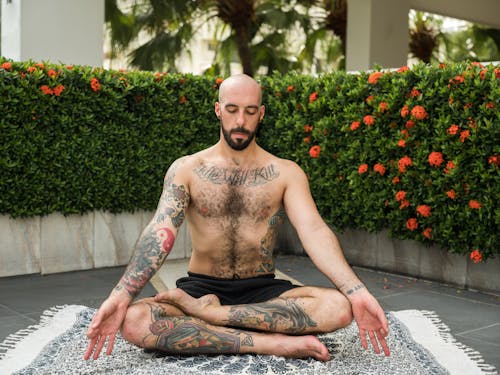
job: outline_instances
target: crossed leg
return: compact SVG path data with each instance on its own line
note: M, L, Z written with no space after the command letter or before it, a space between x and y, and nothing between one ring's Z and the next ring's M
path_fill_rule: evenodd
M130 306L122 330L123 337L134 344L146 348L156 349L171 353L197 354L248 353L269 354L297 358L311 357L325 361L330 358L325 346L310 333L329 332L347 325L353 320L350 305L343 295L332 289L308 287L301 287L283 293L280 297L266 302L244 305L221 305L216 295L207 295L197 299L190 296L178 288L162 293L155 298L143 299Z

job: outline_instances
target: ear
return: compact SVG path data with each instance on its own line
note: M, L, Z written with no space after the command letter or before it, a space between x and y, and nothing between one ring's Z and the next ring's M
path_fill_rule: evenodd
M260 111L259 122L262 122L265 114L265 106L263 105L260 106Z
M219 120L221 116L221 106L219 102L215 102L215 105L214 110L216 115Z

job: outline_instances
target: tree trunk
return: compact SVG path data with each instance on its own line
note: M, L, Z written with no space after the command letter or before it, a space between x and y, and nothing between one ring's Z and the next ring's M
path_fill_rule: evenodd
M249 43L248 28L244 26L246 25L242 25L235 28L237 44L238 53L241 64L243 68L243 73L253 77L254 71L250 52Z

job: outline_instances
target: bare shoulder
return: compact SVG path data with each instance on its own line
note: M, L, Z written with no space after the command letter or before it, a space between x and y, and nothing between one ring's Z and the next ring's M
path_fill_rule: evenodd
M175 160L169 167L165 177L166 180L170 179L174 179L175 177L180 178L187 181L189 179L190 173L194 168L200 165L206 157L208 150L203 150L194 154L188 155L183 156Z
M279 158L274 156L273 163L276 163L280 172L281 177L283 177L285 181L289 182L293 182L299 180L307 180L306 174L302 169L296 162L286 159Z

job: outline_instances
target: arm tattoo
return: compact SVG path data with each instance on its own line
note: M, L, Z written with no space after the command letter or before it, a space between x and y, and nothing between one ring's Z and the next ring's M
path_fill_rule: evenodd
M252 305L232 306L229 311L228 321L228 325L275 332L285 332L291 334L302 334L317 326L317 324L302 308L295 299L289 298L286 299L278 298L273 300Z
M270 219L268 229L265 235L261 240L260 254L262 263L256 271L256 273L269 273L274 271L273 251L276 240L278 227L280 226L283 221L285 214L284 208L280 208Z
M224 184L232 186L240 186L251 187L265 184L279 177L280 174L276 167L272 164L262 167L251 169L229 168L223 168L215 166L208 166L203 164L193 170L195 174L197 174L202 179L217 185L221 185Z
M143 343L145 343L146 338L152 335L155 336L155 348L168 353L195 354L209 354L232 353L239 353L241 346L254 347L252 335L240 331L224 328L220 330L211 329L202 321L198 319L186 316L168 317L165 312L161 307L148 304L151 312L151 323L148 329L152 332L143 338Z
M183 185L177 185L173 183L175 173L180 161L175 161L167 173L164 184L164 188L155 219L145 230L142 234L137 244L132 258L119 284L125 289L133 299L142 289L156 271L162 264L174 245L175 237L174 233L169 228L166 222L169 218L174 228L179 228L184 220L185 212L190 200L189 195ZM115 291L120 291L116 287Z
M346 295L350 295L359 290L364 288L364 285L362 284L358 284L351 288L346 291L345 292Z

